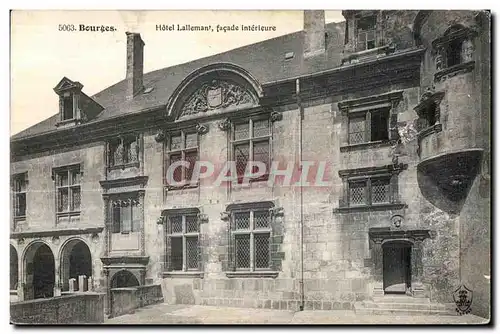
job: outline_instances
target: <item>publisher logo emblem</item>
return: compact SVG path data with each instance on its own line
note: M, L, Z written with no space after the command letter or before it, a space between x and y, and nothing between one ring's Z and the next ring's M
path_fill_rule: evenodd
M473 298L473 294L472 290L468 289L465 285L462 285L454 291L453 296L454 301L457 307L456 310L460 315L467 314L471 312L471 306Z

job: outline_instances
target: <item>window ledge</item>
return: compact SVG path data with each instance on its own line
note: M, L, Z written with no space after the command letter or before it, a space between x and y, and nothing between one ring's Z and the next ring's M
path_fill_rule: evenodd
M170 272L163 272L162 274L163 278L168 278L166 277L175 278L204 278L204 272L192 271L181 271L175 272L177 271L172 271Z
M446 80L448 78L455 76L459 74L464 74L470 72L474 69L475 65L475 61L471 61L469 62L463 63L452 66L451 67L445 68L435 73L434 78L434 80L438 82Z
M229 278L274 278L278 277L279 273L280 272L272 271L233 271L231 272L226 272L226 276Z
M395 140L381 140L379 141L373 141L356 144L351 144L343 146L340 147L340 151L343 152L348 152L352 151L365 149L370 148L375 148L382 147L391 146L395 144Z
M184 185L180 186L174 186L170 185L164 186L164 187L167 192L170 191L178 190L191 189L197 188L199 187L199 183L197 183L193 185L189 184Z
M15 216L13 217L14 221L26 220L26 215L21 215L23 216Z
M424 138L434 133L438 133L442 131L442 124L438 123L424 129L420 131L417 135L418 140L420 141Z
M133 162L131 163L122 164L118 165L108 166L108 170L112 170L123 169L133 167L137 167L137 169L140 165L140 163L138 162Z
M407 208L407 204L403 203L385 203L381 204L376 204L359 206L345 207L341 207L333 209L333 213L344 213L357 212L374 211L395 210L399 210L405 208Z
M79 211L68 211L66 212L57 212L56 215L58 217L73 216L77 216L81 214L81 212Z

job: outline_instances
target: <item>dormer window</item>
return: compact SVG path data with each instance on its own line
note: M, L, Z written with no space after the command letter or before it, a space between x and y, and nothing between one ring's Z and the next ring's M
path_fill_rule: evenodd
M102 106L82 92L83 85L77 81L73 81L65 77L57 84L57 85L54 89L55 93L59 96L59 119L55 126L60 127L64 127L73 126L89 120L98 115L103 110Z
M368 50L376 47L376 19L377 19L376 15L369 16L363 17L357 20L357 47L358 51Z
M73 99L73 94L69 93L62 97L63 101L63 113L62 111L63 116L63 120L69 120L75 118L74 116Z

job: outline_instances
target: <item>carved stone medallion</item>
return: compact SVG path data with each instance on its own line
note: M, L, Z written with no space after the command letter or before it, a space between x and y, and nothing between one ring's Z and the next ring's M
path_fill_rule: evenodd
M189 97L187 101L181 109L181 116L191 115L220 108L226 108L230 106L251 103L257 103L250 92L243 87L233 82L229 81L212 80L212 81L203 85Z

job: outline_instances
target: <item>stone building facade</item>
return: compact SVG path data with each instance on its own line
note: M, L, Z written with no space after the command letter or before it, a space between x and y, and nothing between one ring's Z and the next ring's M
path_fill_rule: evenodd
M290 309L353 309L356 303L393 294L404 294L412 298L429 298L432 302L452 303L455 290L463 284L473 292L472 312L488 317L490 304L490 18L487 12L458 11L343 11L345 22L325 24L324 11L304 11L304 30L151 73L143 73L143 42L139 33L127 33L126 79L89 98L80 83L64 77L53 90L60 98L58 114L11 137L12 157L11 294L22 300L57 295L69 290L68 280L82 275L92 277L90 290L102 291L130 285L161 284L165 301L171 303ZM178 161L209 161L218 169L228 161L235 161L239 181L244 163L250 160L304 172L299 161L309 161L316 176L288 185L271 172L254 179L246 186L236 182L217 185L212 177L179 186L167 178L168 167ZM178 168L172 174L174 181L193 179L193 168ZM320 174L320 161L327 167Z

